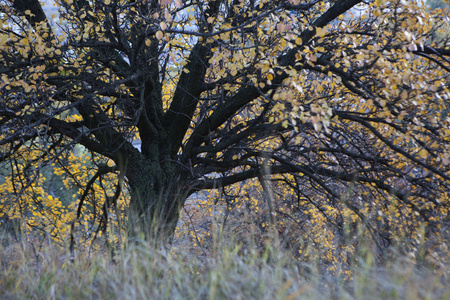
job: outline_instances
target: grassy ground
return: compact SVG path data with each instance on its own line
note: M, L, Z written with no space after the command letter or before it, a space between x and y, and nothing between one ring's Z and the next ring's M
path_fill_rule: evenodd
M247 251L243 254L239 245L228 241L222 241L215 244L208 256L203 258L187 255L181 250L171 251L146 244L138 245L117 255L114 263L106 253L87 254L79 252L72 264L66 251L50 244L39 250L28 242L5 242L0 247L0 299L434 299L450 299L449 266L433 267L421 267L413 263L410 258L400 256L380 266L375 264L373 256L368 255L361 261L360 266L352 268L352 278L347 280L320 271L321 266L314 262L305 262L293 261L289 253L270 246L263 251Z

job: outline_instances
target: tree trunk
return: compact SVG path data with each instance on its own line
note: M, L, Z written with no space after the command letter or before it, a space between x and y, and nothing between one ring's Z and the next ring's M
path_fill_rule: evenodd
M128 213L127 235L130 242L136 242L143 240L166 244L172 242L173 237L179 217L181 209L187 197L187 193L183 188L185 181L174 166L168 163L164 165L141 158L142 159L129 162L126 169L126 174L128 181L131 195Z

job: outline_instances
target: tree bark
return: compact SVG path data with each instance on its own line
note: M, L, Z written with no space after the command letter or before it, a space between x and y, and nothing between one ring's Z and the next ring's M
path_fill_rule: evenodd
M185 202L188 195L186 190L184 189L185 181L174 166L169 163L161 163L142 158L132 162L127 165L126 172L131 196L128 211L127 235L130 242L149 241L165 244L171 243L175 232L181 209Z

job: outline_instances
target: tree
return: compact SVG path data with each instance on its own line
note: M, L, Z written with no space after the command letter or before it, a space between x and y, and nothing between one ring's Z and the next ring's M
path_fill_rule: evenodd
M3 1L0 58L0 84L1 163L9 168L4 187L17 198L3 201L2 206L9 214L26 219L42 207L64 207L39 186L44 166L55 164L60 175L80 188L74 211L55 214L54 222L78 221L83 210L95 216L98 230L107 226L108 214L122 196L127 199L128 236L166 240L173 235L182 206L190 195L200 190L219 189L256 178L262 186L268 204L272 201L270 180L282 180L300 196L331 202L331 206L344 205L366 223L367 219L360 205L368 194L382 206L394 202L406 206L413 216L427 222L431 229L448 222L449 196L450 125L449 106L450 46L448 36L437 45L431 38L434 33L447 30L449 22L411 2L346 0L330 1L255 1L251 0L179 1L59 0L59 24L51 27L38 0ZM74 155L73 148L80 144L87 150L84 156ZM140 152L131 142L140 138Z

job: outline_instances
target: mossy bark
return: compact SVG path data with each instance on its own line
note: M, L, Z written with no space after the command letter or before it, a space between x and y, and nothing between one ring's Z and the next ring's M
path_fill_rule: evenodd
M127 167L126 175L129 183L130 192L131 196L128 211L128 218L127 233L130 241L149 240L153 242L166 244L171 243L175 232L181 209L188 195L184 188L185 181L174 166L169 163L162 164L157 162L142 159L141 161L136 161Z

